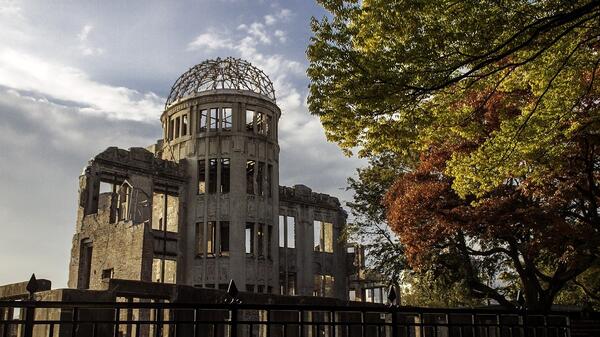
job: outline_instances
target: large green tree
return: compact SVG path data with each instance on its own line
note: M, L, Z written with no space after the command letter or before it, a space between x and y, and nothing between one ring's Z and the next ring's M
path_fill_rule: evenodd
M308 49L310 86L309 106L312 113L319 115L329 138L347 151L359 148L359 155L371 157L394 152L404 169L420 173L429 180L424 182L411 175L398 176L394 189L388 195L388 218L404 245L412 263L427 261L427 252L418 247L441 247L439 252L475 251L463 256L473 262L473 255L494 257L510 251L505 236L511 233L517 254L506 259L518 276L532 306L547 308L560 291L584 272L598 258L600 181L599 141L600 127L598 72L600 60L600 1L397 1L377 0L351 1L321 0L331 16L312 23L314 36ZM507 297L496 289L489 289L471 273L470 284L502 303ZM502 223L489 224L503 212L517 212L515 217L505 217L505 228L515 227L520 231L502 231ZM463 218L447 218L435 211L459 211ZM566 245L556 240L543 240L543 234L565 237ZM419 203L428 203L429 208L416 209L414 214L404 213L409 206L422 207ZM432 153L443 153L443 162L429 163ZM448 236L421 235L438 231L444 223ZM476 244L461 247L461 237ZM543 253L527 261L536 248ZM451 247L441 239L453 239ZM468 265L456 269L468 273ZM585 236L592 245L579 241ZM538 215L530 219L522 214ZM512 200L502 208L502 201Z
M312 113L319 115L329 138L348 151L356 147L361 147L361 155L370 155L386 151L405 153L426 149L434 141L451 137L477 138L486 137L477 150L451 159L448 172L455 178L454 187L462 196L468 193L480 194L497 186L516 173L526 172L543 176L566 151L560 144L560 140L598 121L595 108L589 119L579 120L578 110L587 109L587 93L598 88L594 79L600 58L598 47L600 32L600 1L532 1L524 0L502 1L405 1L371 0L357 1L321 0L322 5L331 12L332 18L312 21L314 36L308 49L310 86L309 106ZM481 108L473 105L457 105L482 92L482 87L498 90L523 90L528 96L514 103L522 105L519 116L503 119L499 129L490 135L482 135L480 130L470 128L470 119L480 113Z

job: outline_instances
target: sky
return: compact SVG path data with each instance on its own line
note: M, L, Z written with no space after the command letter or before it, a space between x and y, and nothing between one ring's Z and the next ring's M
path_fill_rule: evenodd
M231 56L243 58L264 71L273 81L282 115L279 123L280 165L280 183L284 185L304 184L320 192L338 196L344 203L352 198L345 181L364 163L361 159L344 157L337 145L327 142L319 119L309 114L306 104L308 89L306 50L310 36L310 18L326 16L325 11L311 0L260 1L255 0L156 1L23 1L0 0L0 218L0 284L26 281L33 272L39 278L51 279L54 288L66 287L72 236L75 230L78 177L89 159L110 146L125 148L151 145L161 136L159 118L172 85L183 72L206 59Z

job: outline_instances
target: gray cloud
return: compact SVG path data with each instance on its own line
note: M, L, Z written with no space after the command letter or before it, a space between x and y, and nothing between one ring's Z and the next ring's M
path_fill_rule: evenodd
M94 155L110 145L117 145L126 148L132 146L146 146L155 141L160 132L159 123L148 123L114 120L82 113L76 108L59 105L47 101L20 95L10 90L0 89L0 145L3 150L0 154L0 214L3 220L0 253L2 264L0 275L0 284L25 280L34 272L40 277L50 278L58 285L66 285L67 271L71 238L74 232L78 183L78 176L88 160Z

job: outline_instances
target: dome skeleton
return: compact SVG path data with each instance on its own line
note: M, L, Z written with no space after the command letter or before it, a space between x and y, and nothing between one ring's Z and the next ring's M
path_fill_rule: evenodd
M172 88L165 104L165 109L182 98L188 97L200 92L213 90L224 89L239 90L250 91L268 98L274 102L275 96L273 84L265 73L248 62L241 59L228 57L224 59L218 58L214 60L207 60L191 68L178 78Z

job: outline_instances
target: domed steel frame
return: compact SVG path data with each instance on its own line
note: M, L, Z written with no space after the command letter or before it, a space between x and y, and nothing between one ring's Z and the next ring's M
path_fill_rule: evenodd
M219 58L212 60L207 60L191 68L179 77L173 86L168 97L165 105L165 109L172 104L180 99L205 91L221 89L246 90L265 96L275 102L275 95L273 85L268 76L261 70L244 60L231 57L223 59Z

